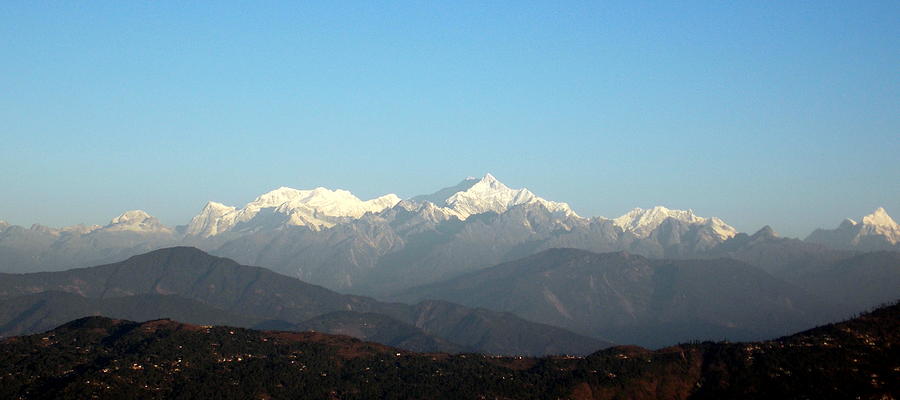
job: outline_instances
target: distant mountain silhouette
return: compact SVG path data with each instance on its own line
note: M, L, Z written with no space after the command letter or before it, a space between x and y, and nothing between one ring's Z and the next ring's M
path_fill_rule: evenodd
M362 313L350 311L337 311L315 317L290 327L294 331L313 331L344 335L390 345L412 351L429 352L436 351L454 353L477 351L475 349L455 344L425 333L422 329L399 321L382 314L372 313Z
M776 336L807 327L827 319L827 307L801 288L778 279L757 268L739 261L727 259L699 260L653 260L623 252L599 254L577 249L552 249L522 259L502 264L446 281L413 289L401 296L401 300L413 301L428 298L442 299L470 306L511 312L531 320L563 327L583 334L607 337L619 343L632 343L648 346L659 346L695 339L757 339Z
M428 302L416 306L381 302L365 297L344 295L257 267L242 266L229 259L211 256L195 248L177 247L154 251L114 264L56 272L25 274L0 274L0 295L4 300L0 305L0 327L7 327L0 335L39 331L61 321L88 315L110 315L140 319L174 317L197 323L224 323L249 327L269 321L279 321L300 326L311 319L318 318L317 326L340 332L347 329L347 318L340 323L328 322L326 315L338 312L364 313L360 323L378 321L380 329L359 329L354 332L382 339L393 345L415 344L415 349L433 351L454 349L511 354L547 354L551 352L582 354L610 345L599 340L577 335L560 328L526 321L513 315L452 305L437 307ZM520 336L504 335L508 331L520 332ZM165 306L172 303L180 303L180 307ZM383 318L374 318L369 314L381 314Z
M900 252L883 251L860 254L828 264L795 271L790 277L792 281L811 292L830 299L836 308L848 315L900 298Z
M893 220L884 208L879 207L872 213L863 217L860 222L847 218L836 229L817 229L805 239L809 242L822 244L837 249L847 249L867 251L889 250L900 251L900 225Z
M760 267L775 276L802 288L828 303L837 316L844 316L900 298L900 252L886 251L864 253L857 251L831 249L822 245L799 240L778 237L770 230L763 230L751 236L740 234L722 243L706 254L710 257L729 257Z
M771 227L765 226L755 233L751 235L740 233L710 249L701 256L705 258L730 258L742 261L758 267L774 275L779 276L790 274L792 270L803 269L831 263L853 256L857 252L836 250L820 244L811 243L797 239L780 237Z
M223 325L252 326L260 321L256 318L247 317L227 312L223 310L194 300L172 295L141 294L132 296L103 299L85 297L70 293L57 291L43 292L0 299L0 336L11 336L45 331L76 318L88 315L92 315L143 321L158 318L162 316L201 325Z

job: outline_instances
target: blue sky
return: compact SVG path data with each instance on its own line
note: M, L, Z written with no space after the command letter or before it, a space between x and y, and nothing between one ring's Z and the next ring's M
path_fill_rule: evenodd
M556 2L326 2L322 5L298 5L293 2L34 2L0 2L0 219L19 224L104 223L124 210L142 208L169 224L184 224L210 199L238 206L277 186L345 188L365 199L393 191L405 198L455 184L464 177L490 172L512 187L527 187L542 197L568 202L582 215L618 216L631 208L663 205L721 217L739 229L751 232L768 223L787 236L804 236L817 226L835 227L843 217L859 217L879 206L900 213L900 2Z

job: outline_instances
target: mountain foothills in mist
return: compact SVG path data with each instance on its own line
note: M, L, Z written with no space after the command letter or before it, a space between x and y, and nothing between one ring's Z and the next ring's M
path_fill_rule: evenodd
M659 346L696 339L731 339L744 340L774 337L811 326L828 318L832 303L821 302L801 288L778 279L759 269L739 261L727 259L699 260L654 260L626 253L599 254L573 249L553 249L529 257L408 291L403 299L439 298L467 305L511 312L527 319L564 327L585 334L602 333L617 343L636 343L646 346Z
M432 193L403 200L392 194L364 201L343 190L278 188L239 208L210 201L186 226L168 227L143 211L128 211L106 225L57 228L0 225L0 294L4 300L0 314L0 335L35 333L87 314L138 320L169 317L191 323L339 333L416 351L474 351L498 354L584 354L615 342L657 347L688 340L761 340L841 319L900 296L900 226L882 209L832 230L817 230L804 240L779 237L768 225L754 234L740 233L720 219L662 207L635 209L618 218L581 217L565 203L546 200L525 189L511 189L489 174ZM202 249L170 248L120 261L135 255L176 245ZM100 264L108 265L58 272L54 271Z
M318 331L344 334L418 351L474 351L495 354L586 354L610 343L575 334L560 328L527 321L510 314L466 307L442 301L424 301L414 305L380 302L370 298L341 294L257 267L242 266L231 260L211 256L197 249L181 247L158 250L114 264L57 272L0 275L0 335L6 336L43 331L83 316L96 315L142 320L166 317L197 324L223 324L236 326Z

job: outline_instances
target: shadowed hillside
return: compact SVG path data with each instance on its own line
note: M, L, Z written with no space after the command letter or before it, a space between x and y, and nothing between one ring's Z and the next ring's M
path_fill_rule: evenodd
M96 315L142 320L170 317L197 324L226 324L246 327L275 326L284 329L314 328L327 332L353 334L361 338L421 351L454 351L459 350L511 355L586 354L611 344L604 341L575 334L561 328L527 321L507 313L465 307L449 303L424 302L414 305L380 302L367 297L344 295L257 267L243 266L229 259L211 256L195 248L177 247L154 251L114 264L56 272L24 274L0 274L0 335L5 336L43 331L66 321L85 316Z
M686 344L653 351L635 347L615 347L584 357L531 358L411 353L346 337L307 332L256 331L237 328L188 325L164 319L140 323L96 317L83 318L42 334L10 338L0 342L0 397L43 399L114 398L237 399L260 398L361 399L473 399L486 398L549 399L560 398L583 399L627 398L636 399L753 399L762 398L871 399L894 398L900 394L900 372L896 366L900 355L900 305L894 304L843 323L825 326L767 342Z
M411 290L398 298L405 301L436 298L471 306L511 312L531 320L567 328L579 333L611 338L615 342L657 347L695 339L719 340L723 339L756 340L774 337L827 321L828 307L803 289L774 277L756 267L732 259L694 260L654 260L622 252L601 254L575 249L551 249L529 257L499 265L449 280Z

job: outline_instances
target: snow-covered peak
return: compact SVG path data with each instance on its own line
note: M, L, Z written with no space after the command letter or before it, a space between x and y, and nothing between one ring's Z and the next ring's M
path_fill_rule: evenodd
M863 217L862 222L863 224L895 229L900 229L900 226L891 218L883 207L879 207L872 213Z
M131 210L125 212L117 217L113 218L110 222L110 225L122 224L139 223L151 218L154 218L142 210Z
M97 225L89 225L80 224L58 228L37 224L32 224L29 230L46 234L58 237L63 234L83 235L103 228L103 226ZM3 221L0 221L0 232L5 228Z
M647 237L666 220L670 218L689 224L705 224L714 230L723 240L733 236L737 233L735 229L717 217L707 218L699 217L691 210L674 210L661 206L658 206L648 209L635 208L622 216L612 219L613 223L626 231L630 231L640 237Z
M662 206L657 206L649 209L635 208L623 215L613 219L614 224L626 230L634 232L641 236L646 236L668 218L673 218L680 221L695 224L704 223L705 219L695 215L692 210L672 210Z
M736 229L726 223L718 217L711 217L706 219L705 224L709 227L723 240L730 238L734 236L738 233ZM774 234L777 236L777 233Z
M891 218L883 207L879 207L872 213L863 217L859 223L847 217L836 229L817 229L808 236L806 240L815 243L819 243L838 248L877 250L885 249L900 244L900 226Z
M172 229L161 224L159 220L142 210L131 210L125 212L117 217L112 219L108 225L101 229L105 231L126 231L146 233L171 233Z
M400 197L395 194L391 193L377 198L368 200L364 202L371 210L377 210L379 211L390 208L396 205L402 201Z
M304 194L310 193L314 190L303 191L287 187L280 187L276 189L258 196L255 200L248 204L248 206L252 205L259 208L276 207L284 203L298 199L304 196Z
M258 197L254 202L247 204L247 208L254 208L258 209L275 207L289 215L294 210L302 208L313 209L324 215L335 217L345 217L358 218L368 212L378 212L395 205L401 200L398 196L391 194L367 201L362 201L347 190L331 190L320 186L311 190L300 190L283 187Z
M230 206L220 203L212 201L208 201L203 210L203 211L211 213L225 213L230 212L235 210L235 207Z
M896 244L900 243L900 227L888 214L884 208L880 207L872 213L862 218L862 223L857 225L859 232L856 241L859 241L862 236L870 236L872 235L883 236L886 241L892 244Z
M233 225L234 221L234 213L238 210L234 207L225 205L221 203L209 201L197 216L193 217L186 231L187 235L196 235L213 236ZM232 218L223 218L227 215L232 215Z
M552 212L568 216L578 217L566 203L548 201L535 195L527 189L511 189L488 172L482 179L467 179L453 187L443 189L431 195L419 196L410 200L429 201L445 210L447 214L454 215L461 219L465 219L472 215L488 212L503 213L513 206L536 203L541 204Z
M332 190L322 187L309 190L302 190L285 187L280 187L257 197L240 209L209 201L202 211L193 218L187 229L187 234L209 237L230 230L240 223L251 222L263 209L270 209L275 213L284 216L283 223L288 225L309 226L314 229L332 226L343 219L359 218L368 212L379 212L400 203L400 197L390 194L366 201L361 200L346 190Z
M493 190L509 190L509 188L498 180L490 173L486 173L482 179L478 180L478 182L470 189L486 191Z

